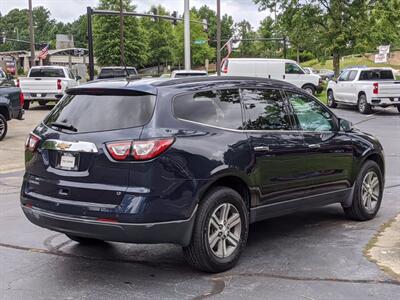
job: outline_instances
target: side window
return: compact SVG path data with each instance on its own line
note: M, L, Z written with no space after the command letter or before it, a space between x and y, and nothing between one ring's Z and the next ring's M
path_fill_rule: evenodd
M75 77L71 71L69 69L68 74L70 79L75 79Z
M338 81L348 81L349 73L351 72L347 71L345 71L339 76Z
M304 72L297 64L289 63L285 63L285 73L288 74L304 74Z
M177 118L230 129L243 129L242 113L239 92L237 89L229 89L225 90L221 90L200 92L192 94L178 96L174 99L173 104L174 113Z
M350 71L348 78L348 81L353 81L356 77L358 72L357 70L354 70Z
M333 116L326 110L315 100L311 98L304 95L288 92L287 94L298 122L302 130L307 131L333 131L335 127Z
M243 89L242 94L245 110L245 130L290 130L291 128L290 118L286 111L283 99L279 90L271 89Z

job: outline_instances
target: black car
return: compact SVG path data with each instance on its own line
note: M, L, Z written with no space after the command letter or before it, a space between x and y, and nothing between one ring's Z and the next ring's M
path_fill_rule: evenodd
M13 119L22 119L24 113L23 106L24 102L24 98L22 93L19 87L16 87L12 77L10 75L6 75L3 77L0 76L0 141L4 139L6 135L8 130L8 126L7 122Z
M89 243L95 240L141 243L174 243L182 245L188 261L197 268L212 272L224 271L234 266L246 244L250 223L318 206L340 203L346 215L355 220L364 221L374 218L380 207L384 185L384 160L382 146L375 138L352 128L351 123L337 117L314 97L290 84L279 81L247 77L193 77L160 81L98 81L68 90L68 94L30 135L26 144L26 170L21 192L21 207L31 222L43 227L64 233L76 242Z
M102 67L97 78L98 79L102 79L119 78L123 78L129 76L133 76L138 75L136 68L132 67Z

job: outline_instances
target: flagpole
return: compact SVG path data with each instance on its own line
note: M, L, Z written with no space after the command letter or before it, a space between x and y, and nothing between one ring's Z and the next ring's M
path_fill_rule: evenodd
M220 0L217 0L217 42L217 64L216 62L217 75L220 76L221 74L221 25L220 6Z

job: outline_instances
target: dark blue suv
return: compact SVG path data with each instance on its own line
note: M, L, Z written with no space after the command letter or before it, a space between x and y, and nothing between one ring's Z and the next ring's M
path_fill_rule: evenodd
M197 268L212 272L224 271L235 265L246 243L250 223L312 207L340 203L349 217L358 220L368 220L376 215L380 206L384 187L384 159L381 145L375 138L352 128L351 123L337 117L314 97L286 82L246 77L210 77L178 79L161 81L104 81L94 82L68 90L67 94L31 134L26 143L26 170L21 192L21 206L31 223L66 234L74 241L86 243L96 240L141 243L174 243L182 245L188 261Z

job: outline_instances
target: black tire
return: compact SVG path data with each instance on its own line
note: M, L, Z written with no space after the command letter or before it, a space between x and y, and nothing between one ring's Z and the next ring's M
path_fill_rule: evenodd
M367 101L366 95L365 94L361 94L358 99L358 105L357 103L358 111L362 114L370 114L372 111L371 106Z
M398 104L397 109L400 114L400 105L399 106Z
M315 95L316 89L314 86L307 84L301 88L303 89L308 93L312 95Z
M39 102L39 105L44 106L48 105L47 104L47 101L44 101L42 100L37 102Z
M25 110L29 110L30 105L30 101L25 100L23 106L23 107Z
M0 141L3 140L7 133L8 127L6 118L1 114L0 115Z
M200 203L197 213L191 240L189 246L183 248L184 253L189 264L200 270L213 273L222 272L232 268L237 262L247 242L249 223L249 216L248 209L241 196L235 191L229 188L223 187L218 187L207 193ZM234 211L235 215L239 214L240 218L240 236L236 248L232 248L232 243L230 247L232 252L227 257L218 257L213 251L209 242L209 238L211 222L211 218L217 209L223 205L227 205ZM230 231L235 228L223 225L225 228L214 231L214 235L218 231L218 242L214 244L219 248L220 242L227 245L231 242L224 235L229 236ZM221 232L225 230L225 234ZM226 247L223 248L228 251Z
M102 243L103 241L96 239L89 238L83 237L67 234L66 235L67 237L74 241L83 245L89 245Z
M336 108L337 107L337 103L334 98L334 95L332 90L329 90L327 93L327 103L328 107L332 108Z
M366 221L374 218L379 210L381 204L383 193L383 182L382 173L377 163L371 160L367 160L362 167L356 180L352 203L350 207L342 207L347 217L350 219L358 221ZM363 182L369 172L373 172L377 177L379 181L378 183L379 187L379 193L378 198L374 207L372 210L368 210L368 209L363 203L362 195L363 191Z

